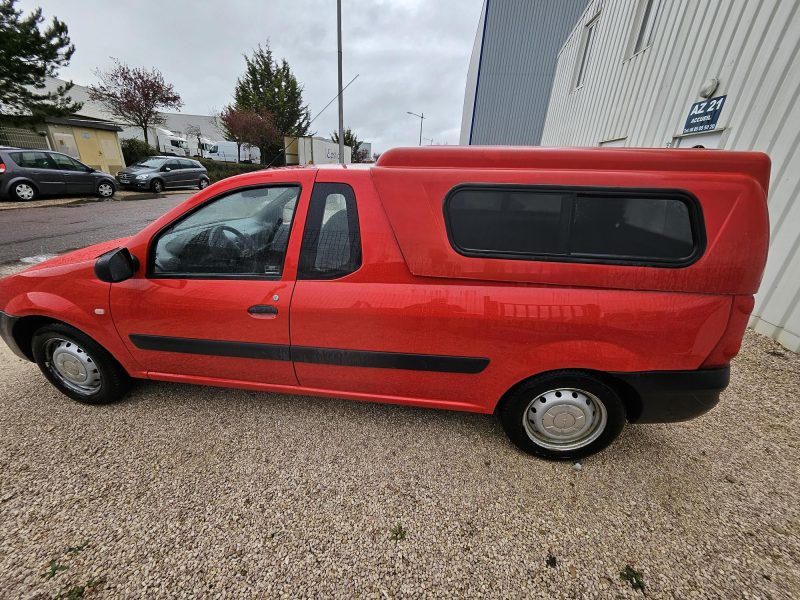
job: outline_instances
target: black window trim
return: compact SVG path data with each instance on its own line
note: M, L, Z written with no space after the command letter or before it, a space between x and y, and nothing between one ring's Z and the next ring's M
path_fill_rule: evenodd
M279 281L283 279L286 258L303 189L300 182L279 182L266 184L253 184L224 191L210 198L161 227L148 241L146 269L145 278L150 279L212 280L273 281ZM167 229L190 216L204 207L227 196L246 190L272 188L275 187L295 187L299 190L287 240L287 248L283 258L280 275L242 274L219 274L215 275L191 273L155 273L155 247L158 239Z
M309 207L306 217L300 251L298 256L297 281L328 281L341 279L359 271L363 265L363 248L358 209L358 201L354 189L350 184L342 182L316 182L309 201ZM357 231L358 243L358 258L352 269L347 271L333 271L323 276L316 273L307 273L303 271L304 255L310 255L315 263L318 250L318 246L311 250L306 245L306 237L311 219L319 217L320 221L324 213L324 203L320 205L321 211L314 205L314 196L317 190L323 191L322 187L327 185L343 186L349 189L349 193L352 197L353 211L349 210L349 200L347 194L342 194L345 198L349 232ZM326 202L328 197L332 192L324 192Z
M455 186L448 191L443 202L443 212L447 237L452 248L460 255L472 258L481 258L523 260L539 262L555 262L669 268L685 268L697 262L705 252L707 243L702 208L698 198L687 190L672 188L648 188L604 186L568 186L537 184L463 183ZM572 199L564 213L569 215L569 228L573 225L575 206L579 195L589 196L630 197L645 199L669 199L682 201L688 207L693 246L693 252L683 259L670 259L648 258L613 255L583 254L571 254L571 248L566 248L567 254L499 252L488 250L475 250L462 248L456 242L453 235L449 212L449 204L455 194L465 190L489 190L551 193L555 192L571 194Z

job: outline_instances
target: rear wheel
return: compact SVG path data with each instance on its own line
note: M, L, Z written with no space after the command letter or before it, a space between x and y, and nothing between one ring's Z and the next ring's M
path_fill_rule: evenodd
M201 190L205 189L209 184L209 180L205 178L201 178L198 184L198 188Z
M25 181L16 183L12 186L11 193L14 198L19 201L28 201L35 200L38 194L36 188L30 182Z
M163 182L159 179L154 179L151 184L151 190L155 193L160 193L164 190L164 186Z
M79 402L90 404L101 404L114 401L124 396L130 387L130 378L125 371L109 353L93 340L78 330L65 324L53 323L42 327L34 333L32 341L32 351L37 364L44 375L57 389L67 396Z
M526 382L514 391L498 412L500 421L509 438L525 452L549 459L577 459L593 454L607 447L621 432L627 419L623 403L616 391L596 377L587 373L568 371L561 371L543 375Z

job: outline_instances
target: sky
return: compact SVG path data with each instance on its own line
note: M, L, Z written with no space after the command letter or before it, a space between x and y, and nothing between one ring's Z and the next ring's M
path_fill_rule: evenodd
M27 12L41 5L46 21L55 16L66 23L76 50L69 66L60 70L59 77L84 85L98 83L93 71L110 67L112 56L132 66L157 67L180 94L185 105L180 111L191 114L211 114L232 101L236 79L244 72L244 55L268 40L276 59L285 58L304 89L304 98L315 120L310 129L325 138L339 126L336 102L318 116L319 112L337 94L336 0L229 0L222 2L187 0L120 2L105 0L20 0L17 7ZM394 147L419 144L419 120L406 112L424 113L423 144L458 144L468 64L483 0L342 0L343 45L343 86L358 74L356 81L344 92L344 122L364 141L372 142L374 153Z

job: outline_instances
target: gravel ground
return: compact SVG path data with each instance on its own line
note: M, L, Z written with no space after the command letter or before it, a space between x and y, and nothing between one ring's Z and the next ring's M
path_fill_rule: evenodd
M619 577L626 564L641 572L648 598L800 598L800 495L799 491L800 425L795 407L800 394L800 357L749 331L721 404L709 415L686 424L628 427L613 447L583 463L581 470L524 456L508 442L493 417L352 402L153 383L140 383L127 401L104 407L87 407L69 401L44 382L35 367L0 350L0 597L46 598L96 578L86 596L102 598L219 597L372 597L635 598L643 595ZM390 530L400 523L406 539L390 540ZM48 580L41 574L64 567Z

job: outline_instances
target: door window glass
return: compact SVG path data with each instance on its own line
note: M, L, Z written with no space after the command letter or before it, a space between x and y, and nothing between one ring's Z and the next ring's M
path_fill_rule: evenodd
M171 160L164 164L165 169L169 169L171 171L179 170L181 168L179 163L178 160Z
M86 172L86 167L80 163L69 157L62 154L50 154L50 156L56 164L60 170L73 171Z
M193 161L182 159L178 160L178 161L182 169L191 169L196 168L196 165L191 162Z
M151 272L154 276L171 277L220 277L241 278L256 277L279 278L282 272L285 254L300 188L294 185L242 189L228 194L203 206L169 227L158 235L153 245Z
M335 279L356 271L361 266L361 243L355 195L350 185L335 183L320 183L315 185L311 201L301 249L298 279Z

